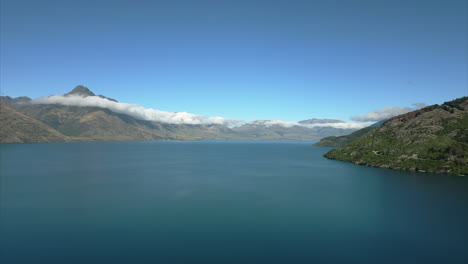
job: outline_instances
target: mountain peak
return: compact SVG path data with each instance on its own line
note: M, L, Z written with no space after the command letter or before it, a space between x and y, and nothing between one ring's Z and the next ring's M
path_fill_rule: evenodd
M65 95L74 95L91 96L95 96L95 94L86 87L82 85L78 85L70 92Z

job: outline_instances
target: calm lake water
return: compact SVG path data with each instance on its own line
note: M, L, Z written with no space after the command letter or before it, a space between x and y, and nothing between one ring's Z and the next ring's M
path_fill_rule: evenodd
M326 159L321 156L331 148L313 147L310 142L269 142L202 141L198 142L107 142L14 144L0 145L0 199L0 263L9 263L393 263L468 263L468 177L416 173L370 168Z

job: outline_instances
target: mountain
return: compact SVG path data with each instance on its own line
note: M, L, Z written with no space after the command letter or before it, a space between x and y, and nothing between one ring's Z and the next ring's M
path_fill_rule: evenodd
M168 139L176 140L177 139L185 140L206 139L228 139L232 138L231 132L228 127L217 125L201 125L169 124L151 121L139 120L127 115L115 113L107 109L95 107L88 107L68 106L45 104L41 105L31 104L17 106L17 109L26 115L40 121L67 136L85 138L92 140L117 141L142 141Z
M268 120L256 120L248 123L242 126L234 128L232 129L242 137L252 139L275 140L318 140L324 137L334 135L336 136L349 134L357 129L343 129L331 127L314 127L310 128L296 125L294 126L286 127L278 124L268 125Z
M73 90L66 94L65 95L65 96L76 95L84 97L92 96L96 96L93 92L86 87L82 85L77 85ZM97 95L97 96L102 98L107 99L114 102L118 102L118 101L112 98L107 97L102 95Z
M208 139L217 139L221 140L236 139L287 140L317 140L324 137L333 135L337 136L351 133L356 129L345 129L322 126L312 127L307 125L343 122L338 120L318 119L303 120L306 123L286 126L280 125L270 125L268 121L252 121L238 127L230 127L219 124L187 124L183 123L177 124L137 119L135 115L128 115L123 111L114 112L107 107L108 103L99 102L99 107L88 103L96 100L84 101L80 106L69 103L62 104L58 101L68 98L73 102L78 102L89 97L99 97L112 101L111 105L117 110L123 105L112 105L118 101L102 95L97 95L83 85L79 85L65 95L47 97L45 101L38 102L26 97L13 98L5 96L0 96L0 100L16 111L54 130L67 140L76 140L137 141L172 139L191 140ZM15 130L8 129L8 133L14 134ZM2 123L2 131L6 132Z
M365 135L370 132L376 129L381 127L386 120L384 120L376 123L368 127L358 130L347 135L341 136L331 136L323 138L318 142L313 145L317 146L338 147L342 147L348 144L354 140Z
M0 122L1 126L0 133L0 143L16 143L39 142L58 142L71 140L57 131L38 121L18 112L5 104L0 103Z
M77 85L73 90L66 94L64 95L78 95L86 97L89 96L95 96L95 94L88 88L82 85Z
M116 114L106 109L94 107L83 107L55 105L43 105L30 104L18 106L17 109L26 115L39 121L55 129L61 133L67 136L86 138L90 140L115 140L119 141L130 140L153 140L162 139L163 137L153 130L151 126L148 122L140 121L125 115ZM168 134L166 138L171 138Z
M435 105L394 117L388 120L381 126L355 139L340 149L335 149L324 155L328 158L352 162L358 164L376 167L455 174L468 175L468 97L464 97L439 105Z
M24 96L20 97L12 98L8 96L0 96L0 103L11 106L19 104L22 104L31 102L31 98Z
M345 123L345 122L341 120L329 119L321 119L311 118L313 119L303 120L298 122L298 123L303 124L318 124L335 123Z

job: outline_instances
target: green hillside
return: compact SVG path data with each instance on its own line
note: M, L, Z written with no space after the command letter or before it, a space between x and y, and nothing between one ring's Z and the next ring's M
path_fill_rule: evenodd
M333 150L324 155L328 158L352 162L357 164L377 167L443 173L468 175L468 97L464 97L439 105L435 105L395 117L384 123L381 128L375 129L360 137L353 140L342 148Z

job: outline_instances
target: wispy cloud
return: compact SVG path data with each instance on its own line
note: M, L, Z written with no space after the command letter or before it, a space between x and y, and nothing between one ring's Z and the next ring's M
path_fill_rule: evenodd
M361 122L376 122L387 119L402 114L412 111L416 110L425 106L427 105L424 103L415 103L413 104L414 108L408 107L397 106L389 107L385 107L365 114L360 116L352 116L350 119L354 121Z

